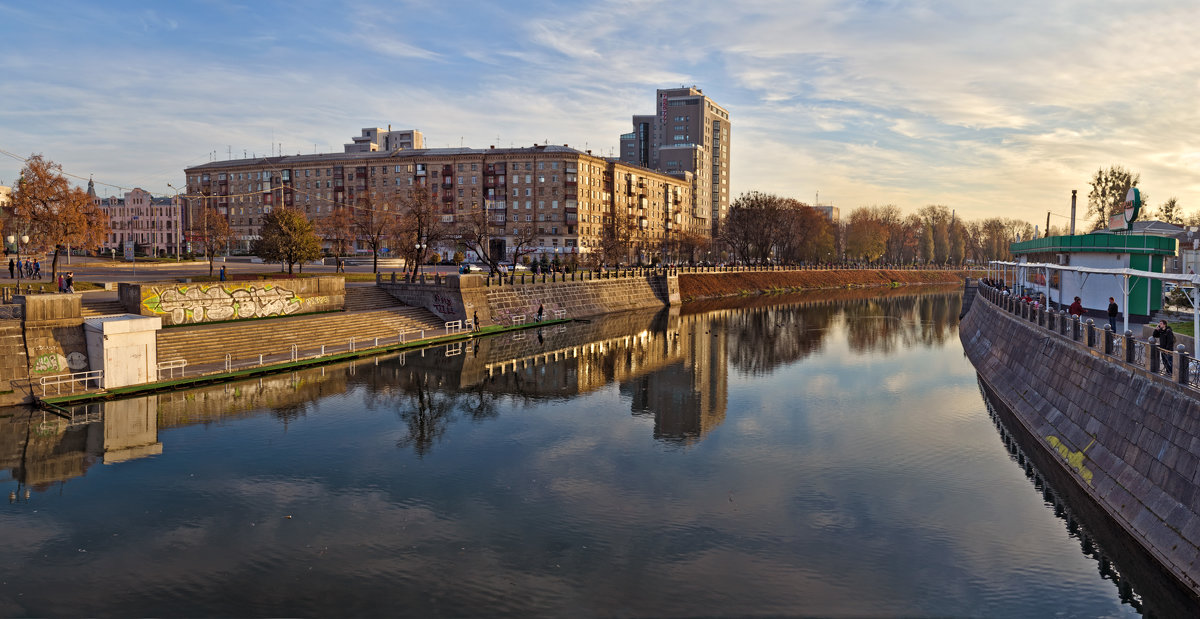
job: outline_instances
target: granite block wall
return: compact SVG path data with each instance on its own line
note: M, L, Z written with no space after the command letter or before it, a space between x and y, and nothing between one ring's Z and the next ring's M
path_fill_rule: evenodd
M1000 310L983 296L978 296L959 327L965 351L986 384L1063 469L1104 510L1188 588L1200 590L1200 395L1160 375L1118 361Z

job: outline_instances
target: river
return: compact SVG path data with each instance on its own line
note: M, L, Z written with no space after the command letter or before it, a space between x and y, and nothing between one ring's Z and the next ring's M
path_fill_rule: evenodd
M1096 538L1072 514L1088 507L1067 505L1022 458L984 396L956 335L959 289L911 289L776 296L692 304L670 311L625 314L223 385L79 407L71 420L22 409L0 418L0 452L9 499L0 516L0 615L77 616L607 616L867 615L880 616L1134 616L1159 607L1138 588L1137 574L1103 551L1124 542Z

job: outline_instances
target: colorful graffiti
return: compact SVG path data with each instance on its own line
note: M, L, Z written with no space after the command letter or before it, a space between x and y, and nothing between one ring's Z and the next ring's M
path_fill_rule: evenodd
M260 287L254 286L214 286L184 286L168 289L152 289L151 294L143 299L142 306L154 314L170 315L170 324L181 324L187 322L200 322L286 315L301 311L304 301L291 290L267 285Z

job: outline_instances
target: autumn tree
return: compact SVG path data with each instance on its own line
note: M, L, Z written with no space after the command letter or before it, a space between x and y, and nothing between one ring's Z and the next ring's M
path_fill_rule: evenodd
M349 208L340 205L327 215L318 219L315 225L316 234L329 245L330 251L339 257L347 253L354 241L354 218Z
M188 233L189 239L203 245L209 268L209 277L213 274L214 262L217 254L229 248L234 238L234 233L226 217L211 207L204 206L200 215L192 224Z
M251 248L253 253L266 260L287 265L289 274L293 273L293 266L299 262L302 271L304 262L315 260L321 257L320 241L316 235L311 221L296 209L285 207L276 207L263 217L259 238L254 241Z
M60 252L65 246L94 247L102 243L110 231L108 218L83 189L71 186L62 172L60 165L39 155L32 155L26 162L11 199L14 219L12 229L17 234L29 234L32 243L52 247L51 279L57 279L57 268Z
M870 207L862 207L852 211L848 219L846 229L846 252L849 257L870 262L876 261L883 255L887 248L887 227Z
M1130 188L1136 187L1140 179L1140 174L1132 172L1121 166L1114 165L1107 169L1102 168L1097 171L1090 182L1091 189L1088 196L1088 214L1094 218L1093 229L1103 229L1108 226L1109 218L1123 210L1122 205ZM1141 195L1143 202L1147 199L1146 194Z

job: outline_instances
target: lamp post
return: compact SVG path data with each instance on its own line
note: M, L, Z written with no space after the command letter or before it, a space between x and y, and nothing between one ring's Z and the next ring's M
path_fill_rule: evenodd
M414 271L414 276L419 276L420 273L421 261L424 251L429 245L419 242L415 243L415 253L416 255Z
M175 191L175 195L172 204L172 213L174 216L175 224L173 232L175 238L176 260L178 261L181 256L181 245L180 241L182 212L183 210L179 195L179 189L175 187L170 183L166 183L168 187Z
M6 239L8 243L15 245L17 256L16 261L17 290L19 294L22 272L22 268L20 255L21 249L21 244L27 244L29 241L29 235L8 235Z

